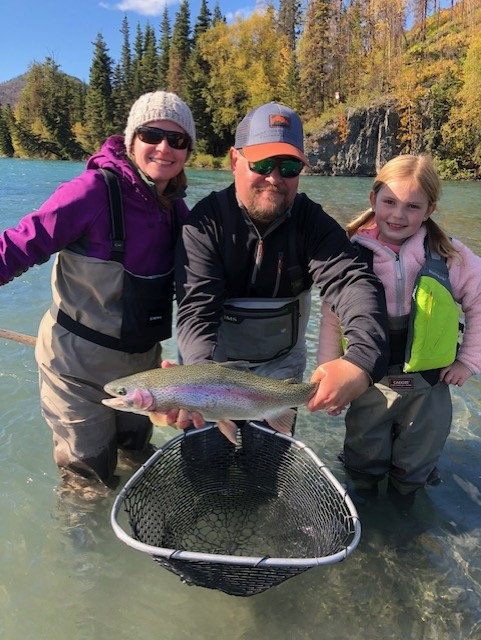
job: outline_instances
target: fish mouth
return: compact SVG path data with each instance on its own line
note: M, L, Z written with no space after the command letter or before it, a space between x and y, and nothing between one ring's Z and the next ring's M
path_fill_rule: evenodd
M118 397L113 398L102 399L101 403L106 406L114 409L123 410L131 410L131 405L123 400L125 399Z

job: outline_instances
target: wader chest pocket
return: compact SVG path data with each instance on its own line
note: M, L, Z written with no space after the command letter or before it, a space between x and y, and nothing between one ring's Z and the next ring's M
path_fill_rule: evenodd
M158 342L170 338L172 334L172 322L173 278L172 274L152 277L140 277L125 271L123 286L123 313L121 331L121 343L125 351L131 353L147 351Z
M283 300L277 299L231 299L225 304L222 321L219 331L219 341L229 360L246 360L253 363L260 363L269 361L287 354L295 345L298 337L299 305L298 299Z

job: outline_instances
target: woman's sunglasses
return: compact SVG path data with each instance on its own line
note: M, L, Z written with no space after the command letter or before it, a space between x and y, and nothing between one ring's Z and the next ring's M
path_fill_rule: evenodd
M249 162L249 166L250 170L260 175L267 176L271 174L274 170L278 166L280 174L283 178L293 178L299 176L303 168L303 163L301 160L293 159L265 158L256 162Z
M159 144L166 138L169 146L174 149L179 150L185 149L189 147L191 143L191 138L185 133L170 131L155 127L141 126L136 129L136 134L141 141L145 143L154 145Z

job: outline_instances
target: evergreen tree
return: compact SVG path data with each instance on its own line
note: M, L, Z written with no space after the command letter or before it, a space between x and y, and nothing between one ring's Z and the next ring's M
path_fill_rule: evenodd
M226 23L226 20L222 13L218 2L215 3L212 20L212 24L214 25L220 22Z
M114 116L113 120L116 131L122 131L127 119L130 107L134 100L133 89L132 66L132 59L130 47L130 31L127 17L123 17L121 32L123 37L122 39L121 60L115 67L112 86L112 96L114 107Z
M42 127L39 116L40 112L40 105L42 97L43 69L41 63L33 63L29 68L26 77L25 85L21 93L15 109L16 113L16 120L23 122L35 133L42 133Z
M297 0L280 0L277 21L277 31L284 36L287 42L287 48L279 52L282 56L287 70L285 83L281 90L280 97L280 101L285 104L296 110L301 110L299 68L297 56L296 45L300 30L301 18L301 3Z
M86 94L85 136L89 152L95 152L104 142L105 138L115 132L115 126L113 120L112 77L112 60L108 54L108 50L102 35L99 33L94 43L94 55L92 64L90 68L89 86Z
M165 90L167 86L167 81L169 65L169 60L170 40L171 36L170 31L170 24L167 5L164 10L163 16L160 29L161 35L159 46L159 63L158 67L159 79L159 89Z
M125 107L124 102L124 94L123 92L124 88L122 68L120 63L115 65L112 78L112 85L113 123L114 128L119 134L123 126L125 126L125 118L122 120L122 114L123 116Z
M56 62L48 56L44 63L34 63L27 74L25 86L21 94L17 107L17 121L20 138L27 141L27 147L21 145L24 152L31 153L35 148L43 156L48 157L48 153L52 153L57 157L63 159L77 159L83 156L83 151L76 140L73 130L74 119L80 116L78 107L81 100L78 95L81 91L81 83L61 72ZM36 142L28 143L28 131L31 132Z
M303 106L300 94L300 85L299 66L297 62L297 55L296 51L291 51L289 46L282 51L280 53L285 61L286 70L285 83L280 87L279 98L280 102L299 112L303 112Z
M295 50L297 39L299 33L301 18L301 6L299 0L279 0L278 21L277 27L279 32L287 37L289 46L292 52Z
M326 0L311 0L307 9L303 33L299 45L299 61L301 66L300 77L301 98L304 106L304 114L313 117L322 112L329 97L326 93L326 85L330 69L330 45L329 36L330 14L330 2Z
M215 155L217 138L213 136L206 99L210 70L209 62L203 58L198 46L198 41L201 35L211 27L211 15L206 0L202 0L200 11L199 15L194 26L193 47L187 64L184 87L185 99L191 107L199 141L197 146L197 150L204 150Z
M373 47L376 30L373 8L368 0L351 0L346 7L339 6L331 15L332 50L333 70L329 90L329 94L337 95L339 100L347 102L363 93L368 94L375 90L373 86L367 83L366 77L368 73L368 59L370 58L373 65L377 49ZM377 73L371 74L377 79ZM381 77L383 77L383 69L381 69Z
M85 103L87 88L87 84L71 76L65 76L66 83L70 88L71 99L69 108L70 110L70 120L74 128L77 123L80 124L84 122Z
M4 107L0 104L0 156L13 157L14 155L14 149L9 123L13 117L10 106L9 104Z
M8 104L3 115L11 135L15 150L15 155L22 157L30 157L43 158L60 157L56 146L47 141L40 135L36 133L25 123L15 117Z
M183 98L185 94L184 89L186 69L191 49L191 43L189 38L190 30L190 13L188 0L182 0L174 23L169 55L169 68L167 78L167 89L177 94Z
M208 7L207 0L202 0L200 10L193 31L193 37L192 46L195 47L197 42L198 37L208 29L212 24L212 15Z
M72 95L71 86L65 74L61 73L58 66L51 58L47 58L45 64L42 65L44 74L39 116L44 126L50 143L58 149L56 155L63 159L76 159L81 158L84 152L75 139L72 129L71 115Z
M143 84L143 93L158 90L159 86L158 79L159 74L158 69L158 59L157 46L155 32L151 25L147 23L144 36L144 53L141 65L141 69Z
M20 149L22 150L26 157L34 157L45 158L58 157L58 153L56 148L43 140L41 136L32 132L31 130L22 123L17 121L15 128L15 137L18 142Z
M447 126L450 130L451 124L449 120L451 114L451 110L456 107L462 85L462 80L454 75L452 69L448 69L430 88L429 92L423 106L423 111L428 124L425 129L424 136L427 151L442 160L452 157L452 147L450 141L443 138L443 128Z
M144 93L145 94L142 73L142 64L144 52L144 40L142 31L139 22L136 29L136 35L134 43L134 53L132 61L132 95L134 101Z

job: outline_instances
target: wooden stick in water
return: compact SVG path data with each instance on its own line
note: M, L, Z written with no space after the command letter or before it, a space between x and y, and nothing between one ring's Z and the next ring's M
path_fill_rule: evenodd
M0 329L0 339L2 338L34 346L36 343L36 337L25 334L7 330Z

